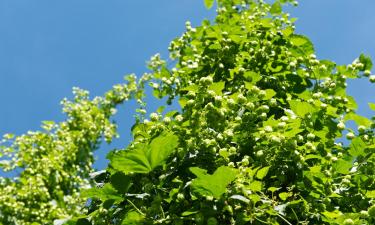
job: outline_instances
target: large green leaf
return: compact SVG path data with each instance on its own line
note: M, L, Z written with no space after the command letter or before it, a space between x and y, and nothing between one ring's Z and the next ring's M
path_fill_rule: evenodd
M121 224L122 225L140 225L144 224L144 216L139 213L135 211L131 211L127 213Z
M346 96L347 100L348 98L348 103L346 105L347 108L350 109L354 110L358 109L358 104L357 104L355 99L351 96Z
M366 127L370 127L372 123L372 121L371 120L367 118L354 113L350 113L346 114L344 119L345 121L352 120L359 126L361 125Z
M96 187L90 189L82 190L81 195L82 197L87 198L95 198L99 199L104 202L104 201L112 199L112 200L116 200L120 201L122 200L121 193L120 195L117 191L111 184L107 183L102 188Z
M127 173L133 172L134 173L147 173L151 171L157 167L162 165L175 149L178 144L178 137L171 132L164 132L152 140L150 144L138 144L134 150L125 150L111 155L110 159L110 163L113 168L122 172Z
M334 165L333 166L336 170L339 173L344 174L348 174L350 169L351 169L352 165L352 163L348 161L346 161L342 159L341 159L337 161L336 161Z
M208 89L214 91L217 95L221 95L222 94L222 90L223 90L225 86L225 82L223 81L219 82L215 82L208 87Z
M314 53L314 47L311 41L306 37L302 35L292 35L290 38L291 43L295 46L296 46L301 50L307 55Z
M252 83L250 84L254 84L263 78L261 76L259 73L252 71L246 71L243 76L248 80Z
M217 169L212 175L208 174L206 170L196 167L189 168L193 174L197 176L197 178L193 180L191 186L194 192L195 192L202 196L212 196L216 198L220 198L220 196L226 192L226 187L235 179L237 172L234 168L223 166Z
M126 193L129 188L131 184L131 181L130 177L125 175L125 174L121 172L118 172L114 174L110 177L110 182L115 189L120 193Z
M366 143L359 137L355 137L357 138L353 139L350 145L350 149L349 152L352 156L356 157L357 156L362 155L364 154L364 150L366 147Z
M303 118L306 114L311 113L315 111L315 108L310 104L306 102L303 102L294 100L290 100L289 102L291 110L297 115Z

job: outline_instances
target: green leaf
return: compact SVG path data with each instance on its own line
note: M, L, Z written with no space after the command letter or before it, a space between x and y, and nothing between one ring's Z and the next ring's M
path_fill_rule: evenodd
M191 91L195 93L199 91L199 85L191 85L186 87L181 89L181 90L186 91Z
M115 189L120 193L126 193L129 188L131 184L131 180L130 177L126 176L125 174L121 172L118 172L114 174L110 177L110 182Z
M270 166L262 168L257 171L256 177L261 180L266 176L269 170Z
M310 154L309 154L305 156L305 160L314 159L322 159L322 157L318 155Z
M198 177L192 181L191 186L194 192L198 193L202 196L212 196L216 198L220 198L220 196L226 192L226 187L235 179L237 172L234 168L223 166L217 169L212 175L208 174L206 170L196 167L189 168L193 174Z
M361 54L359 58L359 60L364 66L363 70L371 70L373 65L372 61L370 57L363 54Z
M144 216L139 213L135 211L131 211L127 213L126 216L122 222L121 225L140 225L144 224Z
M259 73L252 71L246 71L243 76L244 76L245 79L250 81L252 85L253 84L254 84L263 78L261 76Z
M199 212L200 211L189 209L191 210L186 211L181 214L181 216L188 216L193 215Z
M156 111L160 114L162 114L165 108L165 106L160 106Z
M268 100L275 96L276 94L276 92L272 89L267 89L265 90L266 94L264 98L262 99L267 100Z
M188 99L183 97L181 97L178 101L182 109L183 108L186 106Z
M294 30L292 27L288 26L286 29L282 30L283 35L286 37L291 36L289 35L293 34Z
M208 9L212 8L214 3L214 0L204 0L205 7Z
M292 35L290 38L291 43L295 46L299 48L301 50L306 54L308 55L314 53L314 47L311 41L306 37L302 35Z
M253 203L254 204L262 200L260 196L256 194L251 194L248 196L249 198Z
M368 103L371 110L375 111L375 104L373 103Z
M303 118L306 114L311 113L315 111L315 108L310 104L306 102L304 102L293 100L289 100L291 101L288 101L290 105L291 110L297 115Z
M225 82L223 81L219 82L215 82L208 87L208 89L214 91L217 95L221 95L222 94L222 90L223 90L225 86Z
M260 21L261 25L266 28L270 28L274 25L273 24L272 18L262 18Z
M372 122L371 120L367 118L354 113L349 113L345 115L344 119L345 121L352 120L359 126L361 125L367 127L367 128L371 126Z
M348 103L346 105L348 109L356 110L358 107L358 106L355 100L352 96L346 96L348 100Z
M168 112L165 114L165 117L173 117L179 113L177 110L173 110Z
M370 190L372 191L368 190L365 195L367 196L365 197L371 198L375 198L375 190Z
M273 15L277 15L281 13L282 11L282 6L280 2L278 1L276 1L272 6L270 10L270 13Z
M110 163L113 168L119 171L121 171L125 173L135 172L136 173L147 173L151 171L152 169L148 158L147 157L147 151L149 151L149 149L148 145L144 144L138 144L134 150L124 150L114 154L113 155L110 159Z
M161 91L158 89L154 89L153 92L153 96L156 98L161 99L162 98L161 94L162 95Z
M84 190L83 189L81 193L82 197L87 198L95 198L99 199L104 202L104 201L112 199L112 200L116 200L121 201L122 199L121 195L117 192L117 191L111 184L107 183L101 188L96 187L94 188Z
M287 199L290 195L290 193L286 192L281 192L283 193L279 193L280 200L281 198L283 201L287 200Z
M353 164L349 162L342 159L341 159L337 161L336 161L334 165L333 166L338 173L344 174L348 174L350 169L351 169L352 165Z
M119 171L126 173L134 172L135 173L147 173L151 171L157 167L162 165L165 161L172 153L178 145L178 137L171 132L163 132L157 137L152 140L150 144L139 144L132 150L124 150L114 154L110 158L110 163L113 168Z
M291 41L293 45L298 46L302 46L309 42L309 39L301 35L293 35L290 40Z
M262 182L258 181L253 181L251 184L250 182L249 189L255 192L260 192L262 189Z
M327 211L323 212L323 215L328 218L330 219L334 219L340 217L342 214L340 211L336 210L332 212Z
M364 153L364 149L366 148L366 144L364 143L360 137L357 137L353 139L350 145L350 149L349 151L350 155L354 156L354 157L365 154Z
M170 155L175 149L178 145L178 137L171 132L164 132L156 138L151 141L149 150L147 155L149 160L150 160L150 164L152 168L153 169L158 166L163 164L164 162Z
M267 190L272 192L272 193L280 189L280 188L273 187L269 187Z

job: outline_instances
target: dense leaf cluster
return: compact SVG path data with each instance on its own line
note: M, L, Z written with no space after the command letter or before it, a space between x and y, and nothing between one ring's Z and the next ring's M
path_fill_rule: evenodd
M289 1L275 1L271 4L258 0L219 0L215 22L203 21L202 26L194 27L186 22L186 32L169 45L172 69L157 54L149 61L152 72L141 77L139 81L130 75L128 84L116 86L103 97L90 101L85 94L74 103L65 103L70 119L45 131L16 138L11 147L4 147L4 152L15 153L14 159L7 168L23 167L20 177L15 179L3 179L1 188L8 191L0 195L0 200L15 198L16 207L0 202L0 217L4 224L49 224L55 218L55 224L123 224L302 224L375 224L375 157L374 120L358 115L356 101L346 93L347 79L367 78L375 83L375 76L371 75L372 61L364 54L348 65L338 65L328 60L319 60L314 54L314 47L306 36L295 34L294 19L282 11L282 6ZM132 128L133 140L125 149L112 151L108 156L110 163L106 170L93 174L93 188L85 189L92 159L90 154L96 147L104 134L110 141L116 126L108 121L117 104L132 98L140 103L136 123ZM148 116L145 107L145 84L150 85L156 98L168 98L167 104L177 100L182 110L164 112L163 106ZM50 180L56 172L62 178L54 183ZM37 208L43 215L28 213L33 207ZM30 187L25 197L19 194L25 186ZM213 7L214 0L204 0L207 7ZM349 121L355 121L356 129L347 127ZM33 153L33 162L25 155ZM66 201L67 196L73 197L74 202ZM370 108L375 111L375 104L369 103ZM81 203L83 199L89 199L85 206ZM57 203L54 208L45 204ZM75 179L66 179L70 174Z

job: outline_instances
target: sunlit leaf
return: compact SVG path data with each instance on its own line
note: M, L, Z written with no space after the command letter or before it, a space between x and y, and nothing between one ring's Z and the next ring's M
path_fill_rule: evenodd
M139 213L135 211L129 211L126 215L121 224L122 225L140 225L144 224L144 216Z
M236 170L228 167L222 166L217 169L213 175L207 174L206 170L200 169L202 168L194 167L190 168L190 170L193 174L197 176L197 178L193 180L191 186L193 191L203 196L212 196L216 198L220 198L220 196L226 192L226 187L235 179L237 172Z
M314 106L306 102L303 102L294 100L290 100L289 102L291 110L297 115L301 117L302 118L307 114L309 113L313 113L315 110Z
M283 193L279 193L280 200L281 198L284 202L290 195L290 193L286 192L281 192Z
M204 0L205 7L208 9L212 8L214 3L214 0Z
M157 137L152 140L150 144L141 144L137 145L135 149L131 150L124 150L119 152L110 157L111 162L111 166L115 169L127 173L133 172L136 173L147 173L151 171L157 167L162 165L167 158L168 158L178 145L178 137L170 132L164 132Z
M302 35L292 35L290 38L291 43L296 46L306 54L310 54L314 53L314 47L311 41L306 37Z
M282 7L280 2L278 1L276 1L272 6L270 10L270 13L274 15L280 14L282 11Z
M258 170L256 176L257 178L262 180L267 174L269 170L270 167L268 166L269 167L265 167Z
M254 181L250 183L249 188L251 190L256 192L260 192L262 189L262 182L258 181Z
M337 161L336 161L333 166L338 173L344 174L348 174L350 169L351 169L352 165L352 163L341 159Z
M95 198L99 199L104 202L104 201L112 199L115 200L122 200L122 197L112 185L108 183L109 184L105 184L102 188L96 187L90 189L84 190L83 189L81 195L86 198Z
M357 156L362 155L364 154L364 150L366 147L366 145L363 140L359 137L357 137L353 139L350 145L350 149L349 152L352 156L356 157Z
M361 54L359 58L359 60L364 66L363 70L371 70L373 66L373 65L372 61L370 57L364 54Z
M371 110L375 111L375 104L373 103L368 103L369 106Z
M345 115L344 119L345 121L352 120L359 126L361 125L366 127L370 127L372 123L372 121L371 120L367 118L354 113L349 113Z
M223 90L225 86L225 82L221 81L223 82L214 82L214 83L210 85L208 89L214 91L217 95L221 95Z

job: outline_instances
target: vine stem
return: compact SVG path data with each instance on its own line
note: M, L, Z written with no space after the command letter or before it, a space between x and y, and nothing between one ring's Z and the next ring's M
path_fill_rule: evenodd
M262 223L267 224L269 224L267 222L257 218L256 216L255 219Z
M278 214L277 215L289 225L292 225L289 221L285 219L282 215Z
M133 202L128 199L127 198L127 202L131 204L136 210L137 212L144 216L146 215L133 203Z

